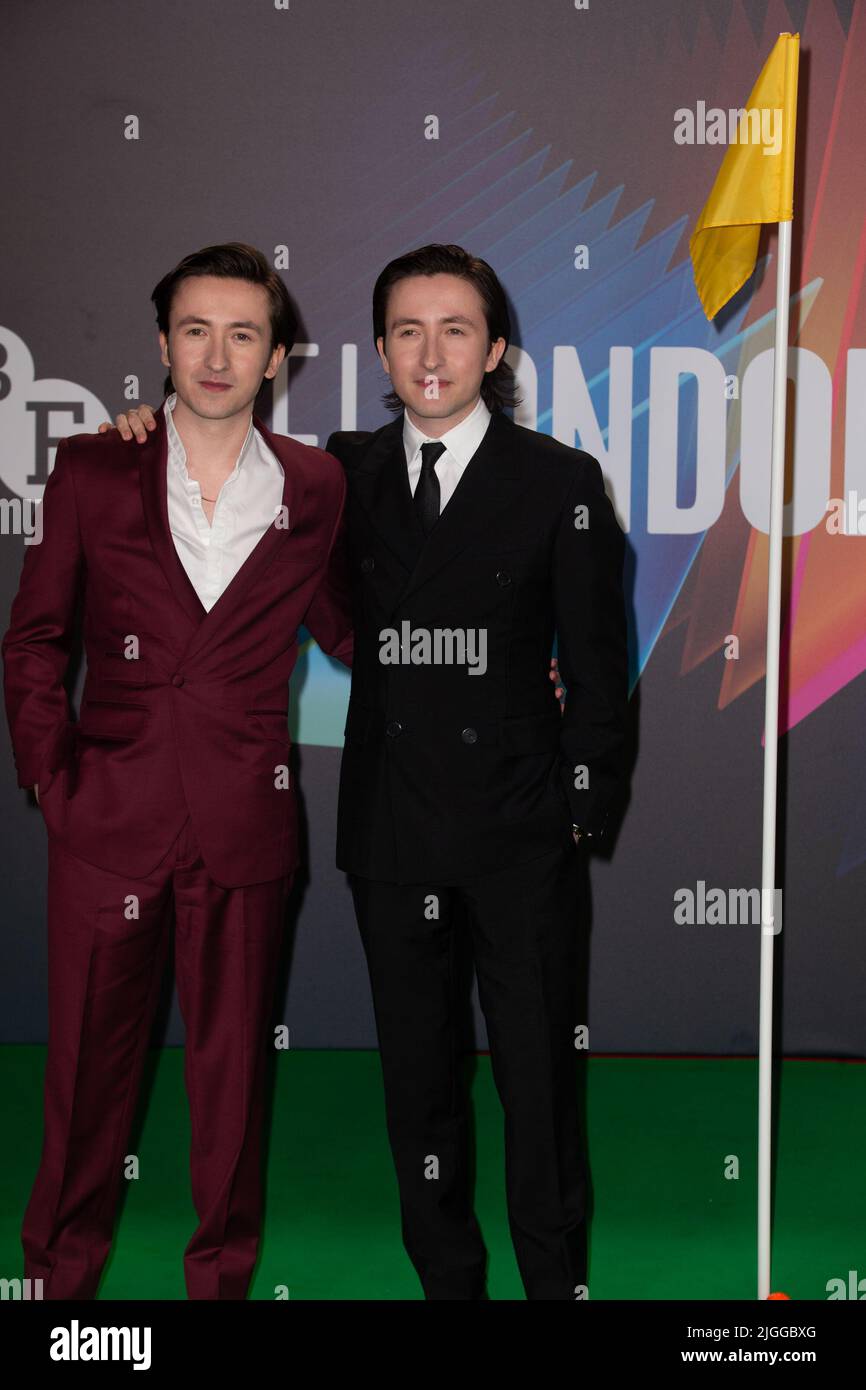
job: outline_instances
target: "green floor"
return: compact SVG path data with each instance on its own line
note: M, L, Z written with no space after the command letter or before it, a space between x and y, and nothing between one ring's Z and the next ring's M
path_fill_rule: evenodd
M748 1059L717 1060L593 1058L586 1073L586 1110L594 1193L589 1284L592 1299L752 1299L755 1295L756 1103L757 1063ZM263 1245L250 1297L272 1300L276 1286L286 1285L291 1299L417 1299L421 1289L401 1245L398 1204L384 1127L379 1064L376 1052L280 1053L275 1084ZM853 1063L786 1061L780 1068L772 1285L795 1299L825 1299L828 1279L866 1276L866 1195L861 1159L866 1147L866 1066ZM130 1185L99 1297L184 1299L181 1253L195 1225L186 1166L188 1127L180 1048L154 1054L137 1144L141 1177ZM41 1146L41 1092L44 1048L26 1046L1 1048L3 1161L0 1212L0 1274L11 1278L22 1272L19 1229ZM480 1056L472 1082L478 1149L476 1207L490 1254L489 1291L492 1299L523 1298L506 1222L501 1111L486 1056ZM727 1155L739 1156L740 1179L724 1178Z

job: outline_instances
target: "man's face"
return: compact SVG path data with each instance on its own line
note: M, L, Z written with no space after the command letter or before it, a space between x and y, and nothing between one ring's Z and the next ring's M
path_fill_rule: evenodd
M426 433L438 436L467 416L477 400L485 373L494 370L506 348L503 337L490 344L483 302L476 288L465 278L448 274L407 276L390 289L386 313L386 335L376 341L380 358L411 419Z
M241 279L197 275L181 281L174 294L169 317L169 334L159 333L162 364L169 366L179 399L195 414L206 419L224 419L248 410L258 393L263 377L273 378L286 353L282 344L270 351L271 332L268 295L264 287Z

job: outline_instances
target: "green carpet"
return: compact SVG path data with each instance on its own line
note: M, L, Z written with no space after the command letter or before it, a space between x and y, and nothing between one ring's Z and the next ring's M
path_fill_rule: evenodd
M755 1289L757 1063L752 1059L630 1059L597 1057L586 1063L586 1112L594 1195L589 1282L591 1299L753 1299ZM261 1253L250 1297L273 1300L276 1286L286 1285L292 1300L420 1299L420 1284L402 1248L397 1195L385 1130L378 1054L372 1052L305 1052L278 1053L269 1141L267 1202ZM859 1157L866 1149L866 1065L788 1060L776 1067L780 1078L776 1146L773 1287L797 1299L825 1299L827 1279L865 1273L866 1200ZM128 1183L115 1241L99 1297L185 1299L181 1253L195 1225L186 1167L189 1133L180 1048L153 1053L132 1148L140 1158L140 1178ZM23 1272L19 1228L40 1154L43 1047L1 1048L3 1151L0 1274L13 1278ZM471 1063L477 1149L476 1209L490 1254L489 1289L491 1299L521 1299L523 1293L508 1233L504 1192L502 1114L486 1055ZM724 1177L729 1154L739 1157L739 1179Z

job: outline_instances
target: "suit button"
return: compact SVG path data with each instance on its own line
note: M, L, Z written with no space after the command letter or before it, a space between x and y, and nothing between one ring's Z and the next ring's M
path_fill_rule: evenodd
M179 687L183 686L185 678L182 674L178 673L172 677L172 686Z
M478 740L478 735L476 730L470 727L467 727L462 731L461 736L463 742L469 744L475 744Z
M392 721L387 724L386 731L387 735L392 738L399 736L402 731L402 726L400 722L396 721Z
M511 584L511 577L506 571L499 571L496 575L496 580L500 587L506 587Z
M371 572L374 568L375 562L373 557L369 556L364 556L361 561L360 566L362 572L367 573Z

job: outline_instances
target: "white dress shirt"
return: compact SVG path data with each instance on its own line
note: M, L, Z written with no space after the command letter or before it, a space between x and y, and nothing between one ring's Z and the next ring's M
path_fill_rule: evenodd
M167 501L169 526L177 554L204 608L209 611L248 557L269 525L274 522L282 501L284 480L283 467L250 420L248 432L233 471L221 486L209 525L203 508L200 484L188 476L185 450L172 417L177 393L167 399L164 406L168 440L167 465Z
M487 430L492 415L480 396L475 407L465 419L437 439L432 439L417 429L404 411L403 440L407 463L410 488L413 496L421 473L422 464L421 445L428 442L440 442L446 447L435 463L434 470L440 486L440 515L453 494L467 465L477 450Z

